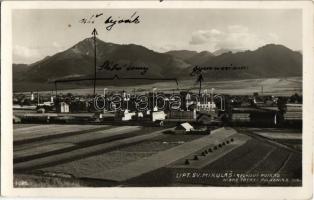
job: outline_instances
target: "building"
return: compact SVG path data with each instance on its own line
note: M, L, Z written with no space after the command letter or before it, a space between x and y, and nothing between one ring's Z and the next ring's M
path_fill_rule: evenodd
M162 121L166 119L166 115L164 111L155 111L153 112L152 113L152 121L154 122L158 120Z
M119 111L115 112L115 120L120 121L128 121L132 120L136 117L137 113L135 112L128 112L130 111L126 109L124 112Z
M65 103L66 102L61 102L60 105L60 112L63 113L69 113L70 112L69 108L69 104Z
M199 111L208 111L206 112L212 111L216 109L216 106L214 102L212 104L211 102L203 103L197 102L197 107L195 108Z
M175 133L181 134L185 134L186 132L190 132L194 130L194 127L187 122L183 123L180 124L180 125L175 128Z
M167 118L166 121L183 122L191 122L196 121L196 117L197 117L195 108L193 111L183 111L179 110L175 111L171 111L167 114Z
M35 97L34 98L34 94L35 93L31 92L31 98L30 96L31 101L34 101Z

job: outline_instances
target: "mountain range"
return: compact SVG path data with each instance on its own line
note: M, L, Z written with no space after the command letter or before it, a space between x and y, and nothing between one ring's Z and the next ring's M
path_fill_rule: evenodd
M116 75L120 77L128 77L168 78L177 78L178 80L191 79L197 79L190 74L196 66L216 69L231 66L245 66L245 70L206 70L202 71L203 76L205 81L228 79L237 79L279 77L298 76L302 76L302 54L292 50L282 45L269 44L261 47L253 51L223 50L212 53L208 51L199 52L186 50L179 50L162 53L156 52L143 46L132 44L115 44L96 39L97 67L97 77L112 77ZM92 78L94 73L94 42L93 38L86 38L68 49L28 65L24 64L13 64L13 86L15 91L31 90L38 89L44 89L49 83L59 79L72 79L85 77ZM135 84L139 82L131 81Z

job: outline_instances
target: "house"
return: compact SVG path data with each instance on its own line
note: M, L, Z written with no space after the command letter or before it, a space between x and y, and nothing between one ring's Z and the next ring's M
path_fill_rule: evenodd
M163 111L155 111L153 112L152 113L152 121L154 122L158 120L162 120L161 121L165 120L166 116L165 112Z
M185 134L186 132L190 132L194 130L194 127L187 122L183 123L180 124L180 125L175 128L175 133L181 134Z
M122 117L122 121L127 121L131 120L135 115L136 117L136 113L134 112L130 112L126 109L124 112L124 116Z
M69 104L68 104L65 102L61 102L60 105L60 112L63 113L69 113Z

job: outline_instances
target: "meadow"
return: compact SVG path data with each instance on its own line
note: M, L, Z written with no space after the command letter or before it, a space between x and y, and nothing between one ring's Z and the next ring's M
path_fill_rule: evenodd
M231 80L217 81L206 81L206 80L202 82L202 91L207 90L208 93L210 93L211 89L214 88L215 93L235 95L251 95L255 92L264 95L286 96L290 96L295 93L302 94L302 77L288 77L284 78L278 78L256 79ZM104 88L107 88L107 92L114 91L126 91L130 93L143 93L152 92L155 87L157 92L173 92L178 93L178 91L189 91L193 92L198 93L199 88L199 84L194 80L179 80L177 85L175 81L170 81L151 83L136 85L128 84L123 86L119 86L115 81L97 83L96 92L98 94L104 94ZM75 86L75 84L70 86L59 84L58 87L58 94L62 93L64 94L71 93L74 95L84 95L93 94L93 90L92 85L89 87L82 88L82 85ZM50 94L55 91L40 91L41 94Z

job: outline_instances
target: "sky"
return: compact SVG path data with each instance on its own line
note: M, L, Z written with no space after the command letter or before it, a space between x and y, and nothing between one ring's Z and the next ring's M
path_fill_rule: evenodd
M92 36L91 33L95 27L98 33L98 38L106 42L110 42L120 44L134 44L141 45L158 52L165 52L171 50L179 50L208 51L213 52L220 49L254 50L268 43L281 44L293 50L302 50L302 15L301 10L292 9L288 10L268 9L181 9L110 9L94 10L39 9L35 10L14 10L12 18L13 56L13 62L29 64L67 49L84 39ZM135 24L116 24L109 32L106 28L104 21L112 15L112 19L129 19L135 13L132 19L139 15L139 23ZM97 17L94 23L80 23L80 19L89 18L94 14L99 14L103 12L103 15Z

